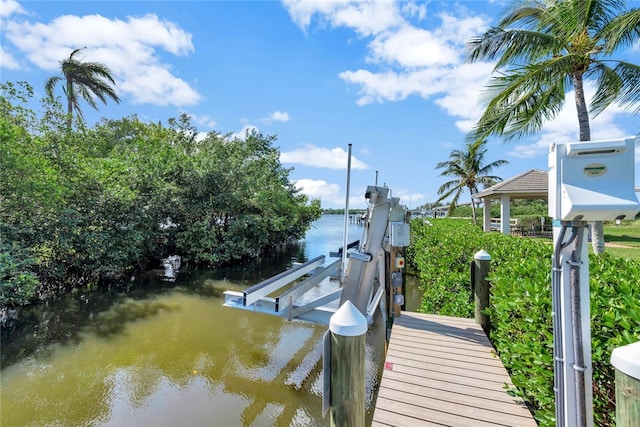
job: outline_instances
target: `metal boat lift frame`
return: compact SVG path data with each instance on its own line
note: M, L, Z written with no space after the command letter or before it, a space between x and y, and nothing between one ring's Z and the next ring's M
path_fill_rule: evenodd
M360 244L352 243L341 249L338 254L358 246L347 253L348 264L343 282L338 284L337 288L309 301L297 302L301 297L329 277L341 277L341 261L337 260L325 265L325 255L319 256L263 281L241 292L228 290L224 292L224 306L283 317L290 320L295 318L328 325L330 318L345 301L350 300L367 319L368 323L372 324L375 311L379 305L385 321L394 314L393 299L384 298L385 294L393 296L393 290L390 282L389 261L391 219L398 219L398 210L404 221L404 211L399 204L399 199L388 197L389 191L388 187L368 186L365 197L371 205Z

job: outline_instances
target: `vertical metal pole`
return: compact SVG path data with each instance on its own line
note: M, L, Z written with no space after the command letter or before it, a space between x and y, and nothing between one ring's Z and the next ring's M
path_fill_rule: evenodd
M587 368L585 362L590 360L590 353L586 358L584 352L584 344L583 340L584 332L582 329L582 313L584 309L581 296L581 266L582 262L581 255L584 238L584 225L580 224L577 228L577 234L570 264L570 290L571 322L574 339L573 338L574 370L574 384L576 400L576 422L578 426L585 426L590 423L587 421L588 413L586 406L586 385L585 380ZM587 311L589 302L587 298ZM589 387L591 390L591 382L589 382Z
M562 221L562 228L559 232L554 229L554 234L557 238L554 256L554 293L554 337L556 400L556 423L557 427L584 426L593 426L593 409L591 351L588 257L584 222L577 222ZM567 240L563 239L564 230L571 229L571 234Z
M350 189L350 184L351 162L352 144L348 144L348 158L347 169L346 192L345 208L344 217L343 244L342 259L341 278L341 282L343 285L345 281L346 271L347 250L348 228L349 203Z
M561 285L562 277L561 254L567 227L564 223L559 231L554 226L554 254L552 260L552 310L553 332L554 381L555 403L555 415L557 427L564 427L565 414L564 389L564 363L563 342L564 342L562 322Z

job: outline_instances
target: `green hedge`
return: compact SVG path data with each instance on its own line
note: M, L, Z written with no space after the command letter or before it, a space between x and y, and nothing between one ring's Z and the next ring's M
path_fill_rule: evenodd
M426 221L416 220L412 222L411 243L407 258L409 265L418 272L424 291L421 311L450 316L473 317L473 303L470 297L469 266L473 256L481 248L490 253L492 260L489 280L491 284L491 305L488 310L492 321L491 340L505 367L509 370L515 389L509 392L523 397L533 411L536 419L542 426L555 426L553 380L553 334L551 314L551 264L552 246L550 242L486 232L464 220L439 219ZM640 288L637 283L640 272L640 262L615 258L605 253L602 257L589 257L591 300L592 356L595 424L600 426L615 425L614 371L609 362L613 348L640 340Z

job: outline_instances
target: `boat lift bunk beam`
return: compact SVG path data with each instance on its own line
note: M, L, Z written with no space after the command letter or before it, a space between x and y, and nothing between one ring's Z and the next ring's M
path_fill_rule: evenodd
M264 297L272 293L286 285L310 272L320 266L324 264L325 256L321 255L304 263L299 264L288 270L263 281L242 292L243 296L243 305L248 306L254 304Z
M329 276L337 274L340 262L336 261L324 267L325 256L319 256L263 281L242 292L228 290L224 292L225 306L257 312L282 316L286 314L286 310L294 307L293 302L313 287L317 285ZM296 280L311 273L315 273L276 297L268 296L287 286Z

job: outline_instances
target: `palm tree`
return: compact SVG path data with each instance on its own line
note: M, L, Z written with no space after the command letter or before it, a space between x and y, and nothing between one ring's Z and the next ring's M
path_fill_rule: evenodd
M467 143L464 150L453 150L450 154L448 161L442 162L436 164L436 169L444 169L440 176L454 177L456 179L443 183L438 190L438 194L442 196L436 200L436 204L453 195L449 208L449 213L451 213L457 204L460 197L463 192L468 189L471 195L471 200L472 212L474 224L477 225L475 203L472 196L478 192L478 186L481 185L485 188L493 185L498 182L502 181L502 178L489 175L493 169L509 162L505 160L498 160L484 166L485 155L488 150L485 148L486 140L479 140L471 143Z
M108 97L119 104L120 100L113 87L115 81L109 68L103 64L95 62L83 62L73 57L84 48L73 50L67 59L61 61L61 68L63 76L53 76L48 79L45 84L45 88L47 95L53 97L54 87L64 78L65 81L63 89L65 95L67 99L68 111L68 126L70 129L72 119L74 112L82 119L84 118L79 103L79 98L83 98L91 106L97 110L95 96L106 105Z
M640 110L640 66L625 61L608 58L620 49L630 46L640 38L640 9L623 10L626 2L619 0L538 0L515 3L492 29L468 42L470 62L481 60L498 60L486 91L488 103L485 111L469 136L470 141L495 135L510 139L522 137L539 131L546 120L553 119L562 110L568 90L574 89L578 120L580 141L590 141L590 112L594 117L615 102L627 110L636 106L635 114ZM593 249L596 254L604 253L604 239L601 220L593 228ZM585 100L584 81L596 83L596 91L589 108Z

